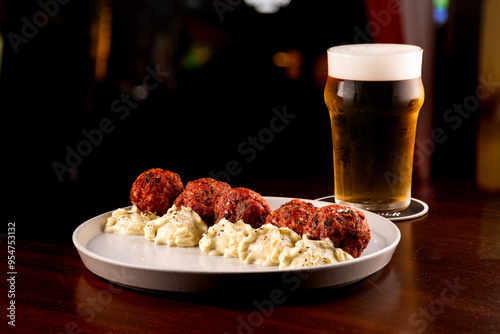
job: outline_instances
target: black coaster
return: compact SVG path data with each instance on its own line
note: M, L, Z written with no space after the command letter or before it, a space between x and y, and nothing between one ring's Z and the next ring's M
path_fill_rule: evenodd
M372 212L379 215L392 221L398 221L414 219L420 217L424 215L428 212L429 207L426 203L420 200L412 198L409 206L405 209L401 211L389 212ZM316 200L328 202L335 203L335 196L327 196L320 198L316 199Z

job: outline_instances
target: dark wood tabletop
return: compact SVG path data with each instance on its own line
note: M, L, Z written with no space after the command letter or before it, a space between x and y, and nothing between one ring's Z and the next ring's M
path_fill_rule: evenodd
M401 232L401 240L390 262L378 272L356 283L328 290L299 292L289 290L283 291L279 298L268 293L246 295L237 290L207 294L156 293L138 291L113 284L95 275L84 266L71 240L71 232L57 241L42 241L15 235L15 252L8 252L9 232L1 241L4 272L8 283L2 285L2 310L7 311L1 322L0 332L39 333L151 333L155 332L196 333L250 333L273 332L315 333L494 333L500 330L500 196L480 191L469 181L439 179L414 186L413 196L428 203L430 210L424 217L395 223ZM332 194L331 181L312 178L305 181L251 180L242 184L266 195L308 198L317 198ZM15 254L14 268L8 269L6 258ZM257 280L254 285L266 285ZM15 328L8 324L13 321Z

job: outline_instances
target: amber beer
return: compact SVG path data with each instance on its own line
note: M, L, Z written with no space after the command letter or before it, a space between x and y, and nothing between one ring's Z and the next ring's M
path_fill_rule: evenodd
M339 46L328 49L328 77L324 94L326 104L329 110L332 130L336 202L372 211L395 211L404 209L410 204L413 157L418 114L424 100L424 91L421 78L422 55L423 51L419 46L395 44L360 44Z

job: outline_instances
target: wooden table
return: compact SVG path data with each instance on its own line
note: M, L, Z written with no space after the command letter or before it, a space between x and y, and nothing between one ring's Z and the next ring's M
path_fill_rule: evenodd
M500 330L500 196L477 191L472 182L453 180L437 180L424 187L416 185L413 195L427 202L431 210L425 217L396 223L402 234L401 241L390 263L380 271L357 283L336 289L298 294L293 291L285 291L279 299L268 294L240 297L237 291L211 295L157 294L141 292L120 287L98 277L85 268L71 242L71 235L67 235L59 242L26 240L18 235L16 241L15 279L3 284L1 308L5 311L11 301L15 301L15 331L19 333L76 333L193 332L253 333L262 332L331 333L424 333L432 332L455 333L493 333ZM271 181L267 180L249 181L245 185L267 195L315 198L332 194L331 183L327 180L312 179L304 182ZM4 271L8 271L6 263L7 239L1 239ZM9 318L4 316L1 322L0 333L13 328L8 325ZM15 296L5 297L15 289Z

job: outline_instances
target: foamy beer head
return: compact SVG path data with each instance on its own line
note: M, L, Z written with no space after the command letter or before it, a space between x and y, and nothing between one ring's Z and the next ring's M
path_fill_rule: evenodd
M335 184L335 201L340 204L345 204L373 211L389 211L402 210L409 205L411 198L412 167L416 128L419 111L424 101L424 91L421 78L422 57L423 51L420 47L411 45L379 44L364 44L360 45L344 45L328 49L328 77L325 88L325 102L329 110L332 130Z
M421 76L422 58L423 49L415 45L394 44L356 44L354 45L345 45L333 47L327 50L328 60L328 73L330 77L349 80L370 81L391 81L413 79Z

